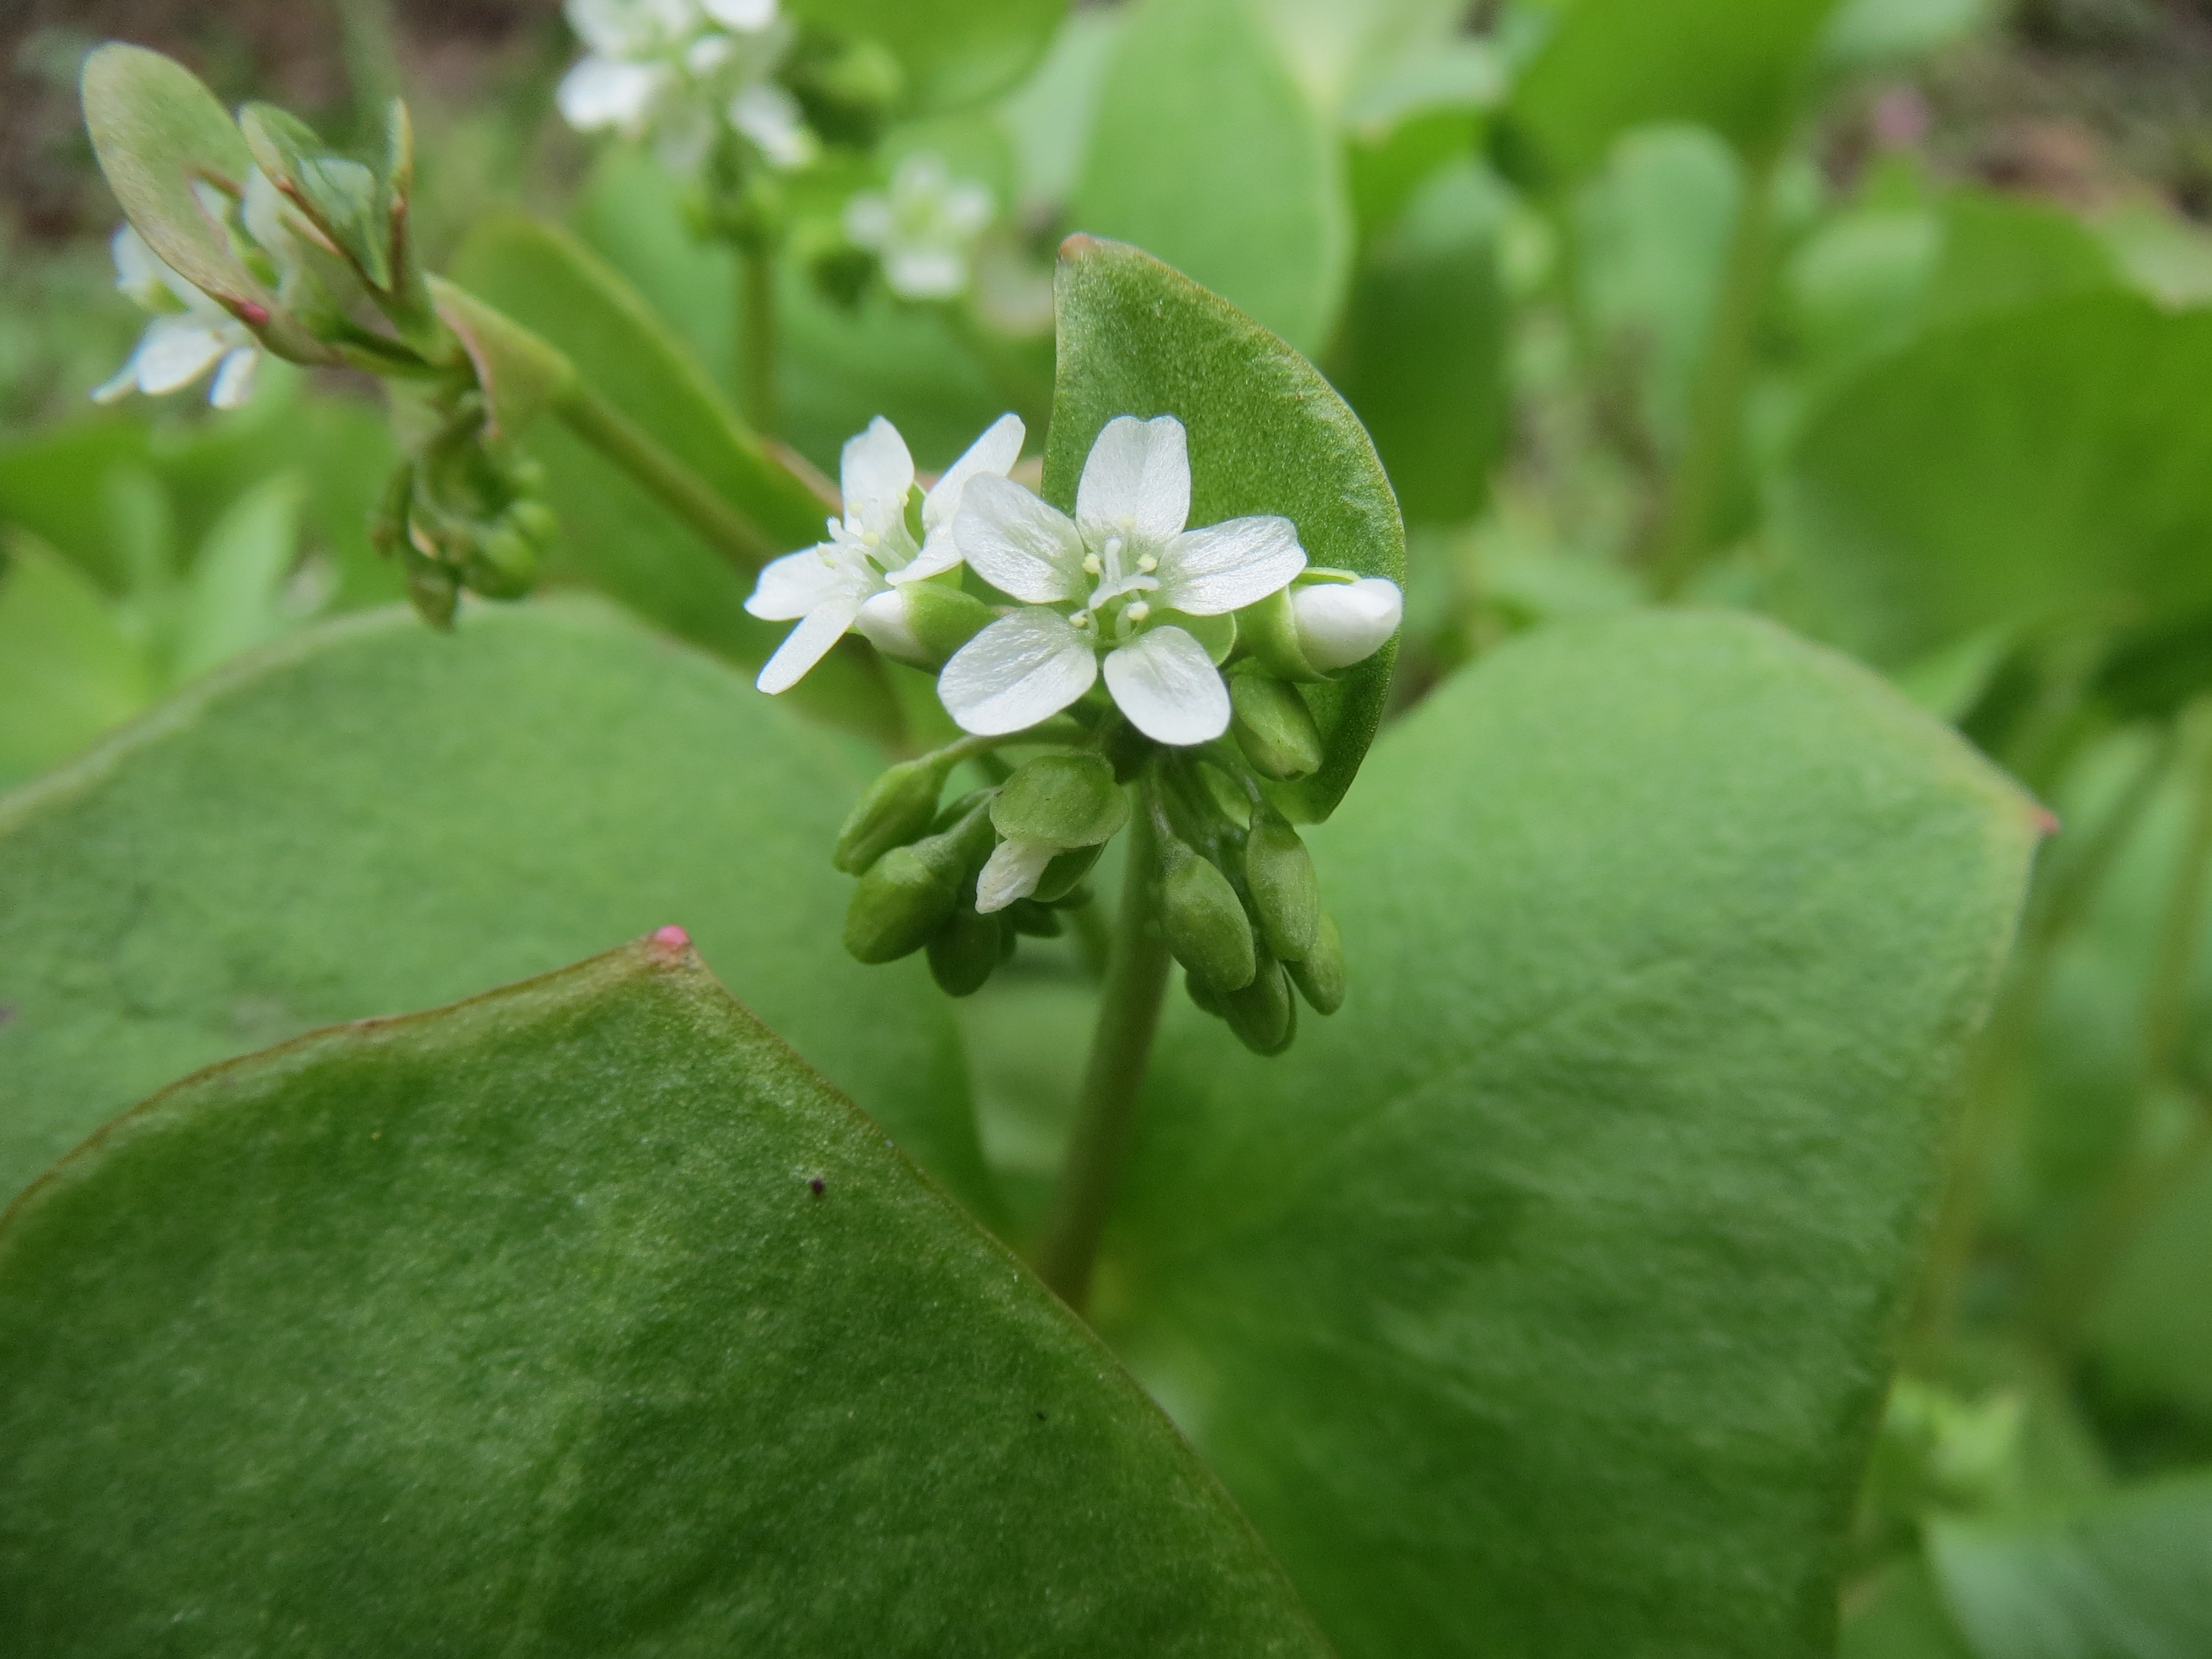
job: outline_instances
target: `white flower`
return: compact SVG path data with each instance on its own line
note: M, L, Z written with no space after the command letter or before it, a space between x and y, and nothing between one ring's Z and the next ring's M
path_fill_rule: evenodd
M1291 605L1301 647L1313 667L1325 672L1362 661L1379 649L1398 629L1402 619L1403 595L1398 586L1387 579L1370 577L1352 580L1303 584L1292 589Z
M90 394L100 404L113 403L135 390L155 396L181 389L215 368L209 402L225 410L242 405L251 395L262 351L251 331L237 318L161 260L134 228L126 223L112 238L111 251L118 271L116 288L155 316L123 369ZM246 252L260 252L286 296L301 272L296 248L283 222L280 195L258 168L252 169L240 218ZM198 188L202 203L218 222L231 223L234 206L228 197L203 184Z
M562 81L556 99L564 118L579 131L614 130L633 139L652 138L665 164L688 173L704 161L722 122L750 141L772 166L790 169L811 163L818 149L793 99L769 78L790 44L791 32L779 17L776 0L566 0L565 15L588 51Z
M990 191L977 180L953 178L943 159L932 152L915 152L902 158L893 170L886 193L865 192L848 201L842 218L847 234L854 244L879 255L887 283L896 294L914 300L949 299L963 292L969 281L973 246L991 220L994 204Z
M939 696L958 725L975 734L1000 735L1023 730L1076 702L1103 674L1113 700L1140 732L1164 744L1204 744L1227 730L1231 710L1227 690L1205 646L1172 617L1224 616L1281 590L1306 566L1294 525L1285 517L1250 516L1187 532L1191 484L1184 428L1173 416L1144 421L1124 416L1108 422L1092 447L1079 483L1074 521L1012 483L978 477L970 484L955 526L960 550L973 570L1026 605L984 629L949 661L939 681Z
M921 514L922 539L917 544L906 517L915 475L909 451L895 428L880 416L843 447L841 471L843 516L828 520L829 541L774 561L763 568L745 608L757 617L799 621L764 667L757 684L770 694L784 691L805 674L861 616L864 605L895 586L950 571L961 562L951 525L968 488L986 478L1003 479L1019 455L1025 432L1020 418L1009 413L994 422L924 495Z

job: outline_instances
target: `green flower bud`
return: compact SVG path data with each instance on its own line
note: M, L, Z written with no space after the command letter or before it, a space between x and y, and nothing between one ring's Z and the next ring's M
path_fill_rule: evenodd
M991 819L1001 836L1012 839L1066 848L1103 843L1125 827L1130 814L1129 800L1115 781L1111 765L1097 754L1043 755L1020 766L1001 787L991 807Z
M1060 853L1047 865L1030 897L1042 904L1052 904L1073 894L1103 854L1104 843L1097 843Z
M1184 981L1185 990L1191 1001L1202 1012L1216 1018L1227 1018L1227 1005L1221 995L1206 987L1205 981L1196 975L1186 972Z
M1004 915L1019 934L1040 938L1056 938L1063 935L1064 925L1058 911L1031 900L1020 900L1009 906Z
M869 869L851 896L844 931L844 942L849 952L863 963L878 964L902 958L924 945L951 917L961 899L965 874L956 850L946 837L932 837L911 846L891 848Z
M939 811L931 826L934 832L942 833L965 821L978 806L987 804L996 793L996 786L986 786L965 793Z
M1296 1005L1282 964L1263 951L1249 984L1223 995L1227 1023L1248 1048L1265 1057L1279 1054L1290 1047L1296 1035Z
M1226 992L1249 985L1255 972L1255 949L1250 924L1231 883L1219 869L1179 840L1169 840L1163 848L1163 928L1172 955L1188 969L1216 990Z
M1313 945L1304 958L1286 963L1288 972L1297 990L1317 1013L1326 1016L1339 1011L1346 997L1346 972L1339 930L1333 918L1324 911L1321 914Z
M891 767L875 780L847 816L832 853L834 867L848 874L861 875L892 848L915 842L931 830L945 774L939 766L926 761L912 761Z
M1255 823L1245 840L1244 874L1260 930L1270 951L1286 963L1303 959L1313 946L1321 915L1318 875L1301 837L1285 823L1270 817Z
M933 670L939 667L994 619L995 614L981 601L951 586L933 581L922 581L891 587L872 597L862 605L854 625L879 650L896 659Z
M1244 757L1261 775L1280 781L1304 777L1320 769L1324 754L1322 736L1304 697L1291 685L1268 674L1244 672L1230 677L1233 735Z
M552 509L541 501L527 497L516 500L508 510L508 521L523 535L542 550L549 546L557 533L558 518Z
M1239 640L1249 653L1272 675L1285 681L1316 682L1328 678L1306 655L1288 587L1238 612Z
M981 915L969 905L957 908L950 921L928 939L926 949L930 972L941 989L956 999L969 996L982 987L1000 962L1005 928L998 917Z
M467 586L490 599L517 599L527 594L536 577L538 555L533 544L520 531L504 524L476 538L463 567Z

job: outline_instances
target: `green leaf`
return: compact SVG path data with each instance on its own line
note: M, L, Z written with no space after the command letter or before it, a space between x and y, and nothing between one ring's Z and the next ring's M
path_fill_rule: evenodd
M1293 77L1249 0L1141 0L1122 27L1100 98L1086 161L1070 212L1079 230L1134 243L1213 290L1309 355L1328 345L1350 277L1352 233L1340 146L1328 122Z
M1919 326L1932 330L2013 307L2068 295L2118 291L2122 283L2112 256L2080 220L2061 210L1990 191L1960 191L1943 203L1941 252L1920 305Z
M1995 9L1990 0L1844 0L1831 14L1820 41L1821 66L1831 74L1855 74L1897 68L1949 46L1990 24Z
M2141 616L2189 617L2212 606L2212 566L2201 555L2212 533L2212 477L2202 465L2212 421L2202 389L2212 378L2212 313L2166 315L2130 295L2091 295L2028 305L1922 338L1844 385L1808 420L1786 461L1784 519L1829 630L1882 662L1906 662L1979 629L2066 619L2118 623Z
M85 119L104 174L127 216L157 255L189 282L234 310L249 304L273 313L276 299L248 271L233 250L228 234L195 194L194 185L210 185L234 199L241 198L253 162L243 137L215 95L182 65L156 52L111 41L88 56L82 77Z
M1332 379L1368 428L1408 523L1454 523L1474 518L1487 499L1489 474L1503 447L1507 416L1504 362L1507 315L1498 271L1498 233L1504 207L1495 186L1469 161L1437 175L1418 195L1402 221L1370 248L1357 278L1344 329L1331 358Z
M296 475L285 473L270 478L235 502L210 533L199 551L183 597L173 677L177 682L191 678L283 632L290 622L280 602L283 586L297 562L303 483Z
M495 437L514 437L530 426L539 414L556 406L576 382L574 366L556 348L451 283L434 276L428 281L438 316L459 339L473 367L486 402L488 431Z
M151 1100L36 1188L0 1233L0 1632L11 1652L94 1656L270 1653L1272 1655L1327 1654L1276 1565L1174 1431L1073 1315L884 1145L875 1127L725 992L681 943L654 939L447 1010L327 1030L191 1079Z
M143 707L153 695L152 674L144 653L123 633L105 597L81 572L48 547L20 532L8 538L6 562L0 566L0 785L13 782L58 763Z
M1937 1520L1929 1526L1929 1551L1947 1603L1977 1659L2195 1659L2212 1650L2212 1476L2197 1474L2146 1484L2089 1502L2071 1511L2033 1518L1984 1521Z
M1785 141L1796 115L1807 68L1836 0L1583 0L1569 8L1519 82L1509 106L1516 147L1543 183L1569 185L1596 169L1621 131L1640 125L1685 122L1712 128L1747 159L1773 152Z
M787 0L792 17L852 39L873 40L896 58L906 76L908 105L924 111L941 111L973 106L1012 87L1043 57L1067 9L1067 0Z
M0 805L0 1001L15 1017L0 1026L0 1193L12 1193L124 1105L179 1073L315 1025L428 1005L538 972L665 922L686 926L739 994L963 1200L991 1214L950 1018L919 963L872 971L849 961L837 939L849 884L829 864L840 822L875 769L860 746L809 728L723 667L651 635L602 607L574 604L464 611L457 637L436 637L397 611L291 635L241 670L204 684L86 759Z
M1372 445L1356 418L1310 363L1250 318L1138 249L1079 236L1064 245L1057 281L1058 386L1042 481L1046 496L1071 513L1082 468L1097 433L1115 416L1175 414L1187 428L1193 476L1191 525L1200 526L1250 514L1289 516L1312 562L1405 582L1403 526ZM1314 776L1274 788L1285 810L1308 822L1328 817L1355 776L1387 702L1395 645L1328 684L1301 687L1325 738L1325 764Z
M1837 1572L1947 1142L1948 1088L2007 950L2033 836L2030 803L1965 745L1863 670L1747 617L1650 612L1523 635L1435 694L1385 737L1341 812L1308 836L1351 969L1344 1011L1302 1028L1295 1065L1250 1059L1190 1008L1170 1016L1101 1278L1100 1321L1274 1547L1345 1659L1395 1654L1824 1659L1834 1650Z

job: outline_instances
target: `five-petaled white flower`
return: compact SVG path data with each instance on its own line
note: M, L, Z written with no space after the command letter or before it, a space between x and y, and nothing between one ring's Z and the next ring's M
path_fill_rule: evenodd
M967 489L988 479L1001 483L1019 456L1025 428L1018 416L1002 416L940 477L921 503L921 539L917 544L906 516L915 471L906 444L890 422L880 416L844 446L841 468L842 516L828 520L829 541L778 559L763 568L746 609L763 619L799 621L764 666L757 682L763 691L781 693L801 678L859 619L871 600L892 592L896 586L942 574L961 563L951 526Z
M566 17L588 51L562 80L556 97L563 117L580 131L612 128L634 139L652 137L665 165L688 173L705 159L721 121L750 140L772 166L789 170L811 162L818 149L793 97L770 78L790 44L791 32L778 15L777 0L566 0Z
M977 477L967 489L954 532L969 567L1026 605L987 627L951 659L939 679L940 698L960 726L981 735L1019 732L1078 701L1103 673L1113 701L1139 732L1162 744L1190 746L1221 736L1231 720L1229 692L1206 647L1175 618L1225 616L1287 586L1308 562L1291 521L1276 515L1243 518L1186 531L1192 489L1184 427L1172 416L1145 421L1124 415L1109 422L1094 443L1079 482L1074 520L1011 482Z
M126 223L115 233L110 246L118 274L116 287L155 317L120 372L90 394L100 404L113 403L135 390L156 396L181 389L215 367L209 401L216 408L229 410L243 404L251 395L261 353L253 334L241 321L160 258L135 228ZM298 252L281 220L278 192L257 167L250 172L241 218L249 250L265 254L272 275L288 287L298 271ZM234 208L230 198L204 183L197 186L204 206L218 222L230 223Z
M900 296L915 300L949 300L963 291L969 281L974 244L992 219L994 199L989 188L976 180L954 178L942 157L932 152L915 152L902 158L893 169L886 192L865 192L850 198L842 218L847 234L855 245L878 254L887 285Z

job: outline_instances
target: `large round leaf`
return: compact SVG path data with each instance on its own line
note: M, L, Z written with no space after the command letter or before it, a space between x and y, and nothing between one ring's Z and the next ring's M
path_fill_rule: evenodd
M1234 307L1137 248L1079 236L1064 245L1057 279L1058 339L1057 386L1043 480L1046 496L1071 512L1083 466L1098 432L1117 415L1176 415L1188 431L1194 527L1250 514L1291 518L1311 562L1405 581L1403 525L1371 441L1341 398L1306 359ZM1280 791L1284 804L1302 817L1319 820L1333 811L1356 775L1387 702L1395 645L1328 684L1302 688L1324 735L1326 760L1318 774Z
M1859 668L1746 617L1648 613L1527 635L1444 688L1384 738L1341 812L1310 838L1351 968L1345 1011L1302 1029L1292 1060L1249 1058L1189 1008L1170 1023L1101 1282L1100 1316L1269 1540L1346 1658L1516 1654L1554 1659L1824 1659L1834 1650L1837 1571L1947 1139L1948 1085L2007 949L2034 832L2030 804L1959 740Z
M1276 1565L1210 1477L1103 1348L1036 1280L885 1147L879 1131L725 993L678 939L656 939L448 1010L325 1031L190 1079L127 1117L21 1200L0 1237L0 1647L11 1654L95 1656L664 1655L1324 1656Z
M383 611L293 637L244 669L185 694L74 767L0 803L0 1195L11 1194L119 1109L182 1072L318 1024L432 1004L545 969L662 923L683 923L744 999L966 1200L989 1208L951 1021L918 963L874 970L851 962L838 939L848 885L828 861L838 824L873 770L860 747L809 729L726 669L592 605L466 612L456 637L436 635L404 614Z
M908 106L928 112L970 106L1012 87L1042 58L1067 9L1068 0L787 0L792 15L848 38L870 40L886 48L901 64Z

